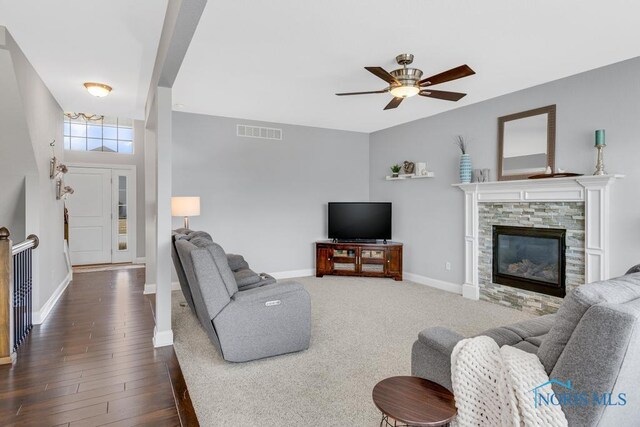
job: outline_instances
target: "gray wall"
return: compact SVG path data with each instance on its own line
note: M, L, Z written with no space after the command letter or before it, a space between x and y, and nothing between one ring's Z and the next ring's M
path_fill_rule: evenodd
M394 238L405 243L405 271L458 284L463 283L463 196L460 190L450 186L458 181L459 152L452 142L456 134L465 135L469 141L474 168L491 168L494 180L497 164L497 117L552 104L557 104L557 138L556 165L568 171L592 174L595 164L594 129L606 128L608 146L604 155L607 172L626 174L626 178L613 186L611 219L612 275L621 275L629 267L640 262L640 110L640 57L627 61L496 98L445 113L376 132L370 135L370 195L372 200L391 200L394 204ZM436 179L397 181L383 181L390 165L405 160L427 161L427 167L436 173ZM451 271L444 270L447 260L453 265ZM424 100L420 102L440 102L436 100Z
M2 128L2 133L17 136L8 147L4 145L0 158L10 156L13 168L23 171L19 183L28 182L24 191L25 210L24 234L36 233L40 239L40 245L34 254L34 264L38 267L34 274L34 295L33 310L38 311L64 280L68 273L63 248L63 203L55 198L55 182L49 178L49 161L52 154L49 142L56 139L55 155L59 158L63 159L62 134L62 111L57 102L19 47L4 28L0 26L0 51L6 51L1 56L11 62L2 63L11 65L2 69L2 81L11 83L0 99L7 93L13 97L16 90L19 95L18 101L11 105L3 105L0 116L6 114L16 119Z
M326 222L326 202L331 201L367 201L369 195L368 134L308 127L255 122L246 120L173 112L173 196L200 196L202 216L191 218L191 228L207 230L228 252L243 254L255 271L278 272L314 268L313 241L327 237ZM283 141L236 137L236 127L238 123L283 128ZM174 218L173 228L181 226L181 218Z
M136 171L136 247L137 257L145 257L145 164L144 121L134 121L134 155L104 152L65 151L65 162L70 163L93 164L111 165L115 166L120 165L136 165Z
M36 172L37 168L27 125L12 57L12 51L8 48L13 45L12 41L4 42L6 31L4 27L0 27L0 90L0 179L2 183L3 200L0 204L0 226L7 227L10 231L12 240L21 242L25 237L25 202L24 197L25 175Z
M2 183L2 197L3 201L0 205L0 227L6 227L10 232L12 241L17 242L24 240L26 235L25 230L26 226L25 221L26 217L25 212L25 192L24 177L0 173L0 179Z

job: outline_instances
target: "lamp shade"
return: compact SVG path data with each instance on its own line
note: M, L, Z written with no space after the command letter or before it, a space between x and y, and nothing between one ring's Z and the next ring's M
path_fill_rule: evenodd
M180 216L184 217L195 216L200 216L200 197L172 197L171 204L172 216Z

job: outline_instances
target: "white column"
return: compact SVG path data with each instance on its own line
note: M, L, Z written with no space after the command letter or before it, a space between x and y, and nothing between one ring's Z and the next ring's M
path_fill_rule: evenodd
M598 178L590 177L586 179L576 179L585 189L585 282L588 283L610 279L610 252L609 248L610 212L610 184L615 181L616 176L605 176Z
M145 147L145 240L145 262L146 266L144 294L154 294L156 290L156 235L157 225L156 221L157 217L156 192L156 131L155 122L148 122L145 131L145 137L144 141ZM151 107L153 116L157 116L155 104Z
M173 335L171 327L171 271L172 267L171 252L171 205L172 183L171 169L172 127L171 121L172 115L172 97L170 88L158 87L156 97L157 116L156 151L156 174L157 178L156 199L157 208L156 253L156 324L154 334L154 346L159 347L173 344Z
M464 241L465 249L465 281L462 288L462 293L463 297L471 299L478 300L480 295L479 289L478 268L478 208L477 185L472 185L464 188L465 200L465 218L464 231L465 237Z

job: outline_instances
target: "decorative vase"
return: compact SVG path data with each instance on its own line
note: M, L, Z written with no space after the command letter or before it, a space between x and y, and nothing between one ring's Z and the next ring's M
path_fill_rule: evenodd
M469 154L462 154L460 158L460 165L459 174L461 183L470 183L472 176L472 164L471 159Z

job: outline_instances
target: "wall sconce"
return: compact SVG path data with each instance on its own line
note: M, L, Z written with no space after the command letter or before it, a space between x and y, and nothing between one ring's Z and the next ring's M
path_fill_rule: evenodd
M51 159L50 164L50 178L52 179L61 180L64 174L68 173L68 167L65 165L57 162L59 161L55 157Z
M53 141L49 144L52 150L52 157L50 161L50 179L61 179L63 175L68 172L67 166L59 162L59 161L55 155L55 140L51 140Z
M54 179L56 176L57 172L57 168L59 164L58 161L58 160L55 156L51 158L50 163L50 179Z
M68 173L68 167L65 165L59 162L55 155L55 139L49 144L52 150L52 157L50 161L50 179L55 180L56 184L56 200L66 199L67 194L73 194L74 192L73 188L69 186L65 186L63 180L64 174Z
M61 179L56 181L56 198L57 200L66 199L68 194L69 195L74 193L74 189L72 187L68 186L64 186L64 184L62 180Z

